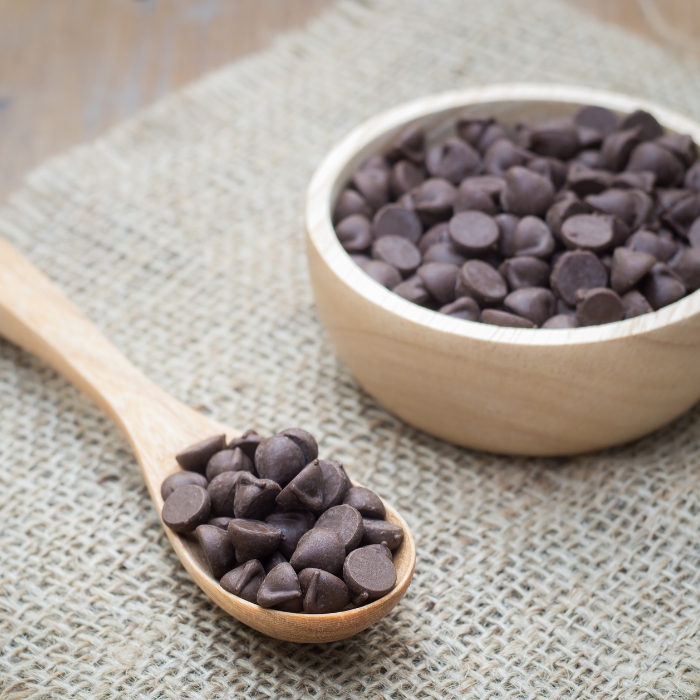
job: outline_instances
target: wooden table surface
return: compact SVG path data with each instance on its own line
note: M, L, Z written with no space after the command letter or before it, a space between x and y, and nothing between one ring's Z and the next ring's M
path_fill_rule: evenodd
M267 45L275 34L299 26L332 4L332 0L0 0L0 202L20 184L26 172L48 157L95 136L165 94L242 55ZM574 4L609 21L618 23L682 52L700 52L700 0L558 0Z

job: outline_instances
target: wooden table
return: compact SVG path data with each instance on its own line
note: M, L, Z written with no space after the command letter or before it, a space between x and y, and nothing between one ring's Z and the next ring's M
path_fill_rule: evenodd
M26 172L49 156L95 136L165 94L242 55L265 46L277 33L299 26L332 4L332 0L0 0L0 202L20 184ZM563 0L684 51L694 51L700 40L700 0Z

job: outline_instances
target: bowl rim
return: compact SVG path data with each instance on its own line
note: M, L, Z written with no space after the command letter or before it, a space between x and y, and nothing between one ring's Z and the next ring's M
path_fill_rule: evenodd
M411 303L379 284L357 266L340 244L332 223L333 194L339 179L352 159L386 133L432 114L494 102L522 101L539 102L559 102L571 104L596 104L620 112L630 112L640 108L654 115L665 128L681 133L689 133L696 143L700 143L700 124L650 101L623 94L573 85L530 83L501 83L428 95L396 106L371 117L356 127L331 149L315 171L308 187L305 206L305 216L308 240L335 275L355 292L373 304L407 321L438 332L477 340L519 345L579 345L643 335L686 320L700 312L700 289L657 311L633 318L603 325L571 329L525 329L502 327L454 318Z

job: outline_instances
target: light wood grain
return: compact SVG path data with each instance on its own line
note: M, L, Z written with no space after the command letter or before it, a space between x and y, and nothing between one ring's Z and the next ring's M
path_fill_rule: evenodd
M655 105L621 95L574 87L537 85L501 85L426 97L380 114L356 128L322 161L310 185L306 205L308 259L318 312L340 356L364 388L386 408L422 430L454 443L497 453L532 455L564 455L594 450L635 439L673 420L700 399L700 291L652 314L603 326L563 330L501 328L452 318L412 304L379 285L354 264L338 242L331 223L332 203L355 169L368 155L381 152L402 128L417 121L424 124L432 140L451 129L457 113L492 114L504 122L535 121L572 114L579 104L600 104L623 114L641 107L653 113L670 130L690 134L700 143L700 125Z
M20 184L25 173L48 157L94 137L168 93L241 56L264 47L279 33L301 26L331 4L329 0L0 0L0 202Z
M167 395L124 358L51 282L7 243L0 238L0 334L46 361L103 409L125 434L133 448L159 516L164 506L159 487L165 477L179 469L174 455L191 444L223 432L231 439L239 432L205 417ZM176 553L198 586L218 605L234 617L269 636L294 642L327 642L347 638L371 625L391 611L404 594L411 580L416 560L415 544L408 526L397 511L386 503L387 520L403 527L404 541L393 556L397 571L397 586L388 595L363 607L327 615L294 614L265 609L225 592L211 576L195 541L164 528Z

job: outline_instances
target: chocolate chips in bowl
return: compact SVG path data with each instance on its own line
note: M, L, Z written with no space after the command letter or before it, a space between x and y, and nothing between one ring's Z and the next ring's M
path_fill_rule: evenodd
M408 126L380 153L367 158L337 197L333 216L336 234L343 247L369 276L408 301L453 317L495 325L525 328L569 328L605 324L646 314L672 304L700 287L700 163L692 136L667 132L651 113L641 109L620 115L604 107L589 105L578 108L570 117L505 125L487 114L457 116L448 135L430 143L421 124Z
M331 459L318 459L318 446L311 433L296 427L264 439L252 430L226 444L224 436L216 436L190 447L176 456L181 469L165 479L160 490L165 501L162 513L164 523L174 531L198 539L204 561L225 591L262 607L290 613L325 614L362 606L385 596L394 589L398 578L392 555L404 542L403 528L386 520L386 509L381 499L369 489L352 485L341 463Z

